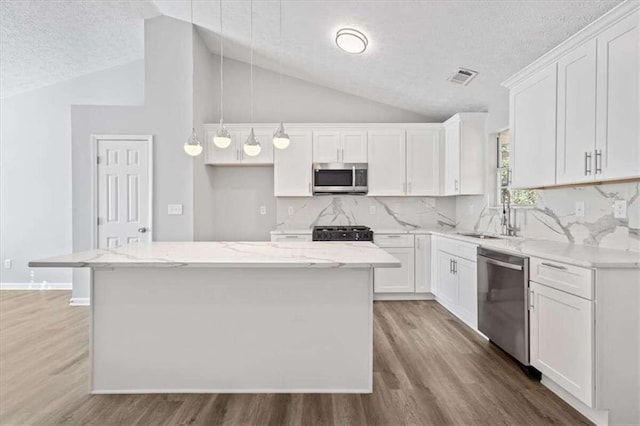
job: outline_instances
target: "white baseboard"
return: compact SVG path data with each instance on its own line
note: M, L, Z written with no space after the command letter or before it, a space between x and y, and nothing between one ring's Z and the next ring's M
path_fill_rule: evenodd
M90 304L90 299L88 298L71 298L70 301L69 305L72 306L89 306Z
M429 293L374 293L374 301L398 301L421 300L434 300L435 298L433 294Z
M583 415L598 426L608 426L609 422L608 417L608 411L594 409L588 406L576 398L549 378L543 375L541 379L541 383Z
M72 290L72 283L50 283L46 282L40 283L18 283L0 282L0 290Z

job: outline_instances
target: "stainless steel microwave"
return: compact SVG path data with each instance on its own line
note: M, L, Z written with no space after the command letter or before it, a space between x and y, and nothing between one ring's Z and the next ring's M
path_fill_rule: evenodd
M365 163L313 163L313 194L366 194L368 191L368 165Z

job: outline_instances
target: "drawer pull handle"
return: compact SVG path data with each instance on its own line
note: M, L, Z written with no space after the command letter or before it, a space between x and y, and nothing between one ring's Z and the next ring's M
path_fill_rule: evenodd
M290 239L296 239L300 238L298 236L288 235L286 236L285 237L285 238Z
M556 269L563 270L567 270L567 268L565 266L557 265L545 262L540 263L544 266L550 267Z
M401 238L401 236L399 235L389 235L385 237L389 238Z

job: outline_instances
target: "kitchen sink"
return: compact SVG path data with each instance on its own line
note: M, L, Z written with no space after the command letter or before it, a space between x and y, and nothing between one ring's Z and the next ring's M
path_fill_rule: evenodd
M460 235L474 238L485 239L501 239L501 237L483 234L475 233L457 233Z

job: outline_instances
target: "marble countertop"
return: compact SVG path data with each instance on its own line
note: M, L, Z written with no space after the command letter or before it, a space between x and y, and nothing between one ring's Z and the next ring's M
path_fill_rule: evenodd
M363 242L309 242L305 243L295 242L291 243L285 242L154 242L150 243L136 243L112 249L98 249L28 262L30 267L227 267L260 268L268 267L291 268L324 267L360 268L371 267L386 268L401 267L400 262L394 257L371 243Z
M515 254L536 257L588 268L640 268L640 252L594 247L547 240L516 237L507 237L499 236L501 239L483 239L459 235L466 231L455 229L444 231L440 229L374 229L374 233L381 234L429 234L442 236L476 244L487 248L510 252ZM309 233L312 230L279 230L271 232L280 234Z

